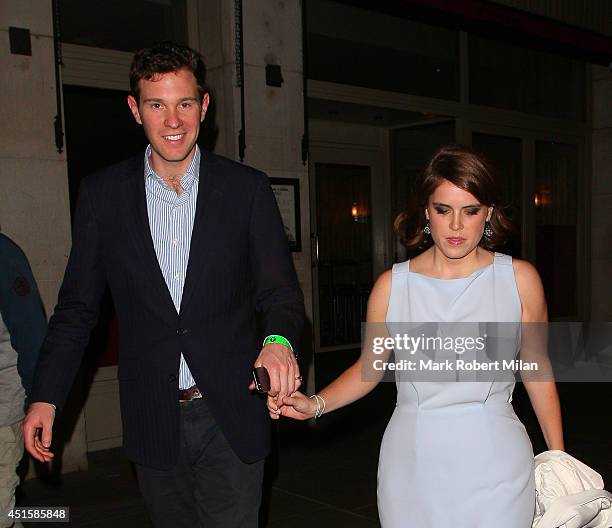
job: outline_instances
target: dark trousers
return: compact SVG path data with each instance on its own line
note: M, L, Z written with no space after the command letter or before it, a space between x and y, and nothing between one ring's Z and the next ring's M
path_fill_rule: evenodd
M249 464L242 462L232 450L211 414L204 398L181 404L180 447L178 465L168 470L161 470L136 464L139 485L152 520L156 528L234 528L257 528L261 500L264 460Z

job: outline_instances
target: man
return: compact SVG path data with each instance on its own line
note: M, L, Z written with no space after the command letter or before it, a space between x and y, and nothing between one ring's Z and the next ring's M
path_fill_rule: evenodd
M270 430L264 401L249 388L252 367L266 366L271 378L271 393L282 397L298 388L301 377L291 345L297 343L303 322L303 299L298 286L279 212L266 175L208 152L201 152L195 143L209 104L201 59L195 51L169 42L136 53L130 72L131 93L127 102L136 121L141 124L150 143L145 153L86 178L81 185L74 225L73 245L59 299L38 363L31 406L23 426L27 450L38 460L47 461L54 457L50 449L54 407L61 408L96 319L104 284L108 282L117 313L120 341L118 370L125 451L135 464L141 490L155 526L256 527L265 455L269 452ZM257 331L256 312L261 313L262 336L269 342L262 347ZM109 147L122 138L110 137Z
M26 397L30 393L33 375L40 348L45 335L47 323L39 293L27 259L22 250L9 238L0 233L0 432L0 528L13 526L13 518L6 516L15 504L15 490L19 482L16 469L23 455L23 438L21 428ZM21 526L21 522L14 525Z

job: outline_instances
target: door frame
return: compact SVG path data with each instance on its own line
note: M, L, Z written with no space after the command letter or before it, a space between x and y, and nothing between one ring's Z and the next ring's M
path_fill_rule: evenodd
M317 265L317 241L316 167L316 163L363 166L370 167L372 239L372 270L374 281L391 263L392 232L389 228L390 220L389 134L385 128L354 124L311 120L310 127L309 170L311 235L313 315L314 353L349 350L361 347L361 343L324 347L320 346L320 328L319 283Z

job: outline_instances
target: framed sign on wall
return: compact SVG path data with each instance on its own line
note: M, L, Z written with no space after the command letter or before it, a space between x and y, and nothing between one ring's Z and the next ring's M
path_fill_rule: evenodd
M294 252L299 252L302 250L301 241L301 234L299 184L299 180L291 178L280 178L270 177L270 183L276 198L284 226L290 250Z

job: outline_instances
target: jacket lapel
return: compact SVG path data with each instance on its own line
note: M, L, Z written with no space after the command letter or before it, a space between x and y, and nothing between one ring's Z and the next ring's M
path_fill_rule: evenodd
M159 265L152 238L149 222L146 200L144 176L144 162L142 156L140 161L135 163L134 171L128 176L128 188L126 204L126 213L128 217L126 224L131 232L135 247L142 256L142 272L148 276L148 283L152 285L152 290L159 296L160 306L167 316L175 317L177 312Z
M202 156L200 164L199 184L195 215L190 247L190 253L181 304L181 311L185 310L201 277L205 272L208 258L212 257L206 250L207 245L218 230L217 221L221 218L224 205L222 192L215 183L218 176L218 163L215 158L214 154L202 150Z

